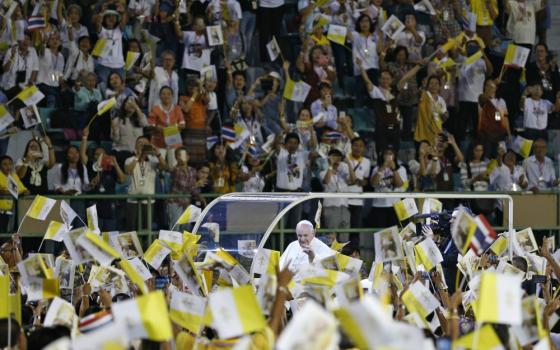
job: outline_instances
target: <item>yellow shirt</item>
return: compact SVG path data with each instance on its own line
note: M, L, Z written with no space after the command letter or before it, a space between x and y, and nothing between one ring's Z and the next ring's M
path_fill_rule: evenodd
M472 12L477 15L477 26L489 26L493 25L494 21L489 12L487 8L486 4L488 0L470 0ZM490 5L493 9L495 14L499 13L498 7L497 0L490 0Z
M0 201L0 211L11 211L13 207L13 201L11 200L3 199L1 200ZM18 193L22 193L26 191L27 191L27 189L20 180L16 173L14 172L13 171L11 175L13 179L14 179L18 186ZM8 176L7 176L2 172L0 172L0 189L7 190L8 190Z

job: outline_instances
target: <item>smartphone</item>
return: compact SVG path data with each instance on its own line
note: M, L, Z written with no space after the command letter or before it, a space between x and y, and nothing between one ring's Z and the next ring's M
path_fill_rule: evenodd
M144 145L142 150L143 152L144 153L149 154L153 154L154 150L155 149L151 146L153 145L146 144L148 145Z
M160 276L155 278L155 288L161 290L161 289L165 289L170 282L170 280L169 276Z
M346 116L346 112L344 111L340 111L339 114L339 118L347 117Z
M547 282L547 276L545 275L533 275L531 282L538 284L538 283L543 284Z

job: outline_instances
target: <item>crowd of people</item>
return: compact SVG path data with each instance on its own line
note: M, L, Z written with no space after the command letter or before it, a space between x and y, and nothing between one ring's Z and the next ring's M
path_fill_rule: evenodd
M238 0L202 1L181 0L33 1L5 0L0 7L0 194L0 233L17 232L15 201L7 196L33 195L36 200L54 194L74 196L67 204L77 216L73 231L68 223L49 222L44 245L28 249L17 233L2 246L0 271L0 346L22 349L63 348L211 349L215 348L264 349L409 348L448 349L452 345L466 349L555 348L558 301L555 288L560 269L553 244L545 238L540 249L531 230L493 235L484 221L502 225L503 209L500 201L476 200L466 203L474 213L445 200L440 206L455 213L443 230L432 216L422 226L408 225L395 209L399 199L323 199L320 227L335 230L365 227L387 229L376 235L374 261L361 261L358 234L345 246L342 237L315 238L314 225L302 219L315 217L315 204L299 206L290 212L288 226L296 228L298 240L287 247L285 255L269 250L228 253L214 236L211 250L199 236L172 231L192 205L203 208L211 196L234 192L337 192L548 191L559 186L556 158L560 108L560 75L555 55L547 47L547 32L552 23L548 0ZM160 232L159 239L144 245L132 232L143 229ZM128 194L128 199L82 200L79 194ZM246 270L258 258L266 263L255 280ZM137 196L161 193L179 195L167 200L148 200ZM26 213L38 219L39 208ZM147 223L149 206L155 216Z
M136 229L137 201L133 195L160 193L190 194L191 200L156 201L154 229L169 227L188 204L206 205L206 193L324 191L328 192L397 191L535 191L553 189L558 185L555 165L557 146L546 144L558 125L560 79L555 56L546 47L551 12L547 1L448 0L336 1L285 3L281 0L248 2L235 0L212 2L162 0L155 2L136 1L68 2L63 1L3 2L0 37L2 124L0 189L8 194L8 177L21 184L18 192L33 194L131 194L129 201L110 201L99 214L103 231L119 229L115 223L126 220L128 229ZM376 200L372 202L332 201L325 206L330 215L325 227L342 228L369 225L383 227L397 223L389 200ZM0 222L0 232L14 230L11 201L4 201ZM499 205L486 205L485 212L492 220L500 218ZM70 205L82 216L88 203L74 199ZM310 209L302 208L304 217L311 217Z

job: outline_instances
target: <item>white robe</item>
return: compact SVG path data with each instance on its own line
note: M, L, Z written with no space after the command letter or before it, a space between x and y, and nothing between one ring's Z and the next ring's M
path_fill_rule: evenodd
M304 265L310 264L308 256L303 250L300 245L297 240L290 243L280 258L280 269L283 269L289 262L289 269L294 272L297 273L300 267ZM314 262L320 260L328 256L337 253L317 238L313 238L310 245L311 248L315 254Z

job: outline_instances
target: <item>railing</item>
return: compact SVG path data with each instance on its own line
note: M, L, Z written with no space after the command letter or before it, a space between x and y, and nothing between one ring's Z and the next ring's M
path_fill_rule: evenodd
M122 201L131 200L136 200L138 204L138 234L149 242L153 240L154 233L150 227L143 227L143 221L142 212L140 204L147 201L169 200L179 198L189 198L189 194L164 194L142 195L116 194L109 194L97 195L83 194L78 196L60 195L46 195L50 198L61 200L82 200L86 201L107 200L118 200ZM536 225L539 230L556 233L560 231L560 191L549 191L545 192L539 192L539 195L545 194L552 195L556 198L556 207L549 207L539 208L545 213L549 213L557 218L555 222L547 224L546 226ZM367 232L374 232L382 228L362 227L358 228L354 227L349 229L322 229L318 232L330 232L356 234ZM15 201L15 218L18 224L25 214L22 210L18 210L21 206L21 201L32 201L35 196L22 196ZM278 234L282 237L287 234L296 232L293 228L284 228L281 221L270 233ZM146 222L151 223L154 217L154 207L149 204L146 208ZM499 192L499 194L507 194L527 198L532 195L530 192ZM44 232L25 232L22 238L31 237L43 237ZM221 194L211 193L209 194L200 194L209 202ZM0 238L5 238L10 236L12 232L0 233ZM503 231L508 228L504 226L495 226L496 230ZM478 194L498 194L498 192L475 192ZM2 195L0 199L13 199L11 196ZM522 228L522 226L517 226L513 225L517 228ZM404 198L406 193L401 193ZM448 194L456 194L453 191Z

